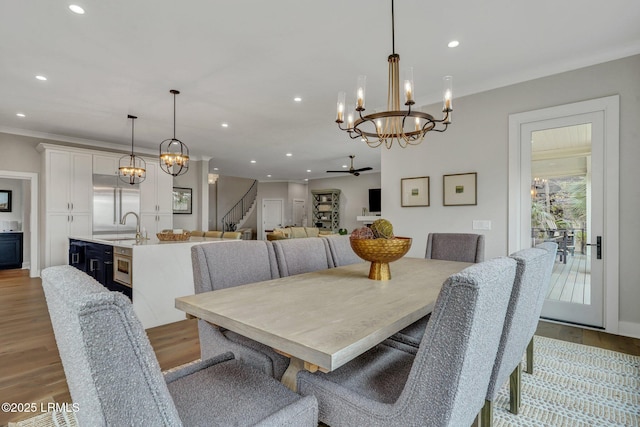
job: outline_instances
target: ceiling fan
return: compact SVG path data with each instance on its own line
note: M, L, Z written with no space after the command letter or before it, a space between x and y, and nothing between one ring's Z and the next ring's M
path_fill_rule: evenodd
M351 165L349 169L350 170L343 170L325 171L328 173L349 173L355 176L359 176L361 172L371 170L373 169L371 167L367 167L356 169L354 168L353 164L353 160L355 157L355 155L350 155L349 157L351 160Z

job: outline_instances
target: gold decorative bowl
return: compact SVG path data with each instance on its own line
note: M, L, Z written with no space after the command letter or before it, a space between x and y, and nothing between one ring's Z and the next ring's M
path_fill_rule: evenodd
M350 238L350 244L355 253L361 258L371 262L369 274L369 278L375 280L387 280L391 279L389 263L397 260L404 256L410 248L412 243L412 238L402 237L396 237L392 239L385 239L381 238L375 239L358 239Z
M161 241L185 241L189 239L191 235L191 233L187 231L182 233L164 232L158 233L156 234L157 238Z

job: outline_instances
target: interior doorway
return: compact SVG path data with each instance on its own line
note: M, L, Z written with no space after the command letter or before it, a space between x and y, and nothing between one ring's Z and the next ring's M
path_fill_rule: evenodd
M283 199L262 199L262 240L266 240L266 234L270 232L274 229L282 226L283 218L283 207L284 203Z
M559 247L551 283L547 293L541 317L549 319L617 331L618 305L617 229L618 191L618 97L616 96L523 113L510 116L510 152L509 253L545 241L555 241Z
M10 171L0 171L0 178L15 179L23 180L28 184L30 196L28 201L29 205L29 219L28 223L30 254L29 277L39 277L40 270L39 265L39 251L38 236L39 232L38 223L38 217L39 207L38 202L39 198L38 179L38 173ZM23 230L28 227L25 223Z
M305 199L293 199L293 226L307 226L307 221L305 209Z

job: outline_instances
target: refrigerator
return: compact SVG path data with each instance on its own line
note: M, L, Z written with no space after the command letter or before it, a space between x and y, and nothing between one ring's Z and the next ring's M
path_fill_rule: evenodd
M128 216L126 225L121 225L120 221L123 215L130 211L134 212L139 215L140 211L140 188L138 183L133 185L120 181L117 175L105 175L93 174L93 235L118 234L135 234L136 230L136 222L134 217Z

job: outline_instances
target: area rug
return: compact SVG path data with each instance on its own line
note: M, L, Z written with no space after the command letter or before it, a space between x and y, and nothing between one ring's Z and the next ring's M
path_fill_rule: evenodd
M508 413L509 401L508 383L502 388L494 404L494 427L585 427L618 426L640 427L640 357L583 345L536 336L535 341L534 375L522 373L522 405L519 415ZM9 422L9 427L76 427L77 423L72 413L46 413L14 424Z
M640 357L583 345L536 336L534 348L534 375L522 373L522 398L520 414L514 415L508 412L509 402L508 384L502 388L497 399L494 403L494 423L495 427L516 426L541 426L584 427L607 426L640 426Z

